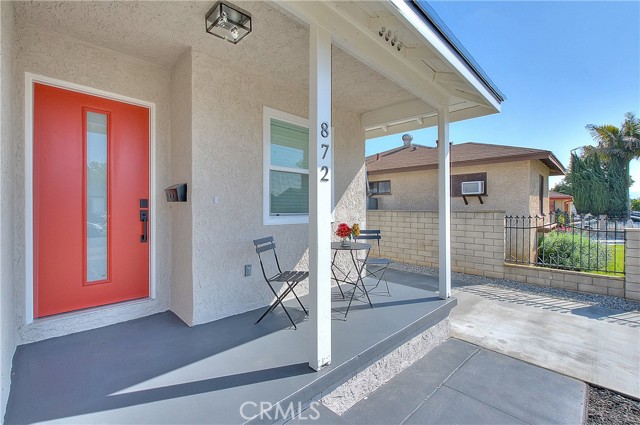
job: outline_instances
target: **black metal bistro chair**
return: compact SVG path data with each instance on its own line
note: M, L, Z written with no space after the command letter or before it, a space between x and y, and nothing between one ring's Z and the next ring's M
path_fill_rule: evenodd
M382 258L380 245L381 235L381 231L369 229L367 230L362 229L359 236L355 239L360 240L377 240L378 258L368 256L366 259L360 259L359 261L364 262L366 277L378 278L376 284L369 291L377 289L382 280L384 280L387 294L390 296L389 286L385 274L388 267L393 261L386 258Z
M308 278L310 272L304 271L282 271L279 262L277 255L275 242L273 236L253 240L260 261L261 269L265 280L276 298L275 300L264 313L256 322L257 325L267 314L275 309L279 305L283 308L287 316L296 330L296 325L283 303L284 299L291 293L292 293L308 317L308 312L299 299L294 290L298 283ZM272 251L278 271L275 275L268 277L263 260L263 255L268 255L268 251ZM285 290L279 295L273 285L275 283L285 283Z

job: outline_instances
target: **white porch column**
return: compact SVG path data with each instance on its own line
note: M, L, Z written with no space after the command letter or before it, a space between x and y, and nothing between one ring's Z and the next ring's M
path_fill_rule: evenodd
M331 186L333 182L329 181L331 162L331 91L331 34L323 28L311 23L310 30L309 126L310 149L309 158L309 257L310 326L309 366L316 371L331 362L331 252L330 246L331 238Z
M444 106L438 108L438 154L439 206L439 298L446 299L451 296L451 208L450 185L450 153L449 130L449 116L448 101Z

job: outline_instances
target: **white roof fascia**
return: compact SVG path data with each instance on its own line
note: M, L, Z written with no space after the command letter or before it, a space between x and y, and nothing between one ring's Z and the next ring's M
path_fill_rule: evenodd
M427 26L421 18L406 4L404 0L388 0L389 3L395 7L394 14L404 21L407 26L413 28L450 63L461 76L470 83L493 108L499 112L501 109L501 104L487 89L474 73L470 71L466 64L445 44L437 33Z

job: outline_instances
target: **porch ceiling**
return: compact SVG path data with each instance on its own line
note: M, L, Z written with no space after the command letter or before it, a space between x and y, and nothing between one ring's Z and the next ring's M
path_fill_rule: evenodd
M170 68L189 46L254 73L259 73L274 82L308 90L308 59L309 37L307 13L334 33L332 94L334 105L363 114L363 126L367 131L367 138L435 125L436 109L424 101L424 94L431 91L439 96L445 95L449 100L452 121L474 117L496 112L458 72L403 19L389 2L302 2L234 1L253 15L253 32L238 45L231 45L204 32L204 15L216 1L78 2L56 2L50 1L16 2L14 6L18 25L31 26L60 33ZM400 53L377 35L382 26L392 29L404 43ZM366 44L357 48L347 34L348 30ZM380 63L391 63L391 69L376 68L375 59ZM348 24L330 24L337 16L342 17Z

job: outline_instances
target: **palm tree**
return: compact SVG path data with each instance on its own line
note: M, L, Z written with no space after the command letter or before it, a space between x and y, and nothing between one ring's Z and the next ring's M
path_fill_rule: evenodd
M640 119L635 117L632 112L625 114L625 119L619 128L613 125L598 125L590 124L586 126L597 145L596 147L585 147L585 155L590 155L597 152L608 162L618 161L623 168L626 176L627 198L627 217L630 212L630 192L631 181L629 168L631 160L640 158Z

